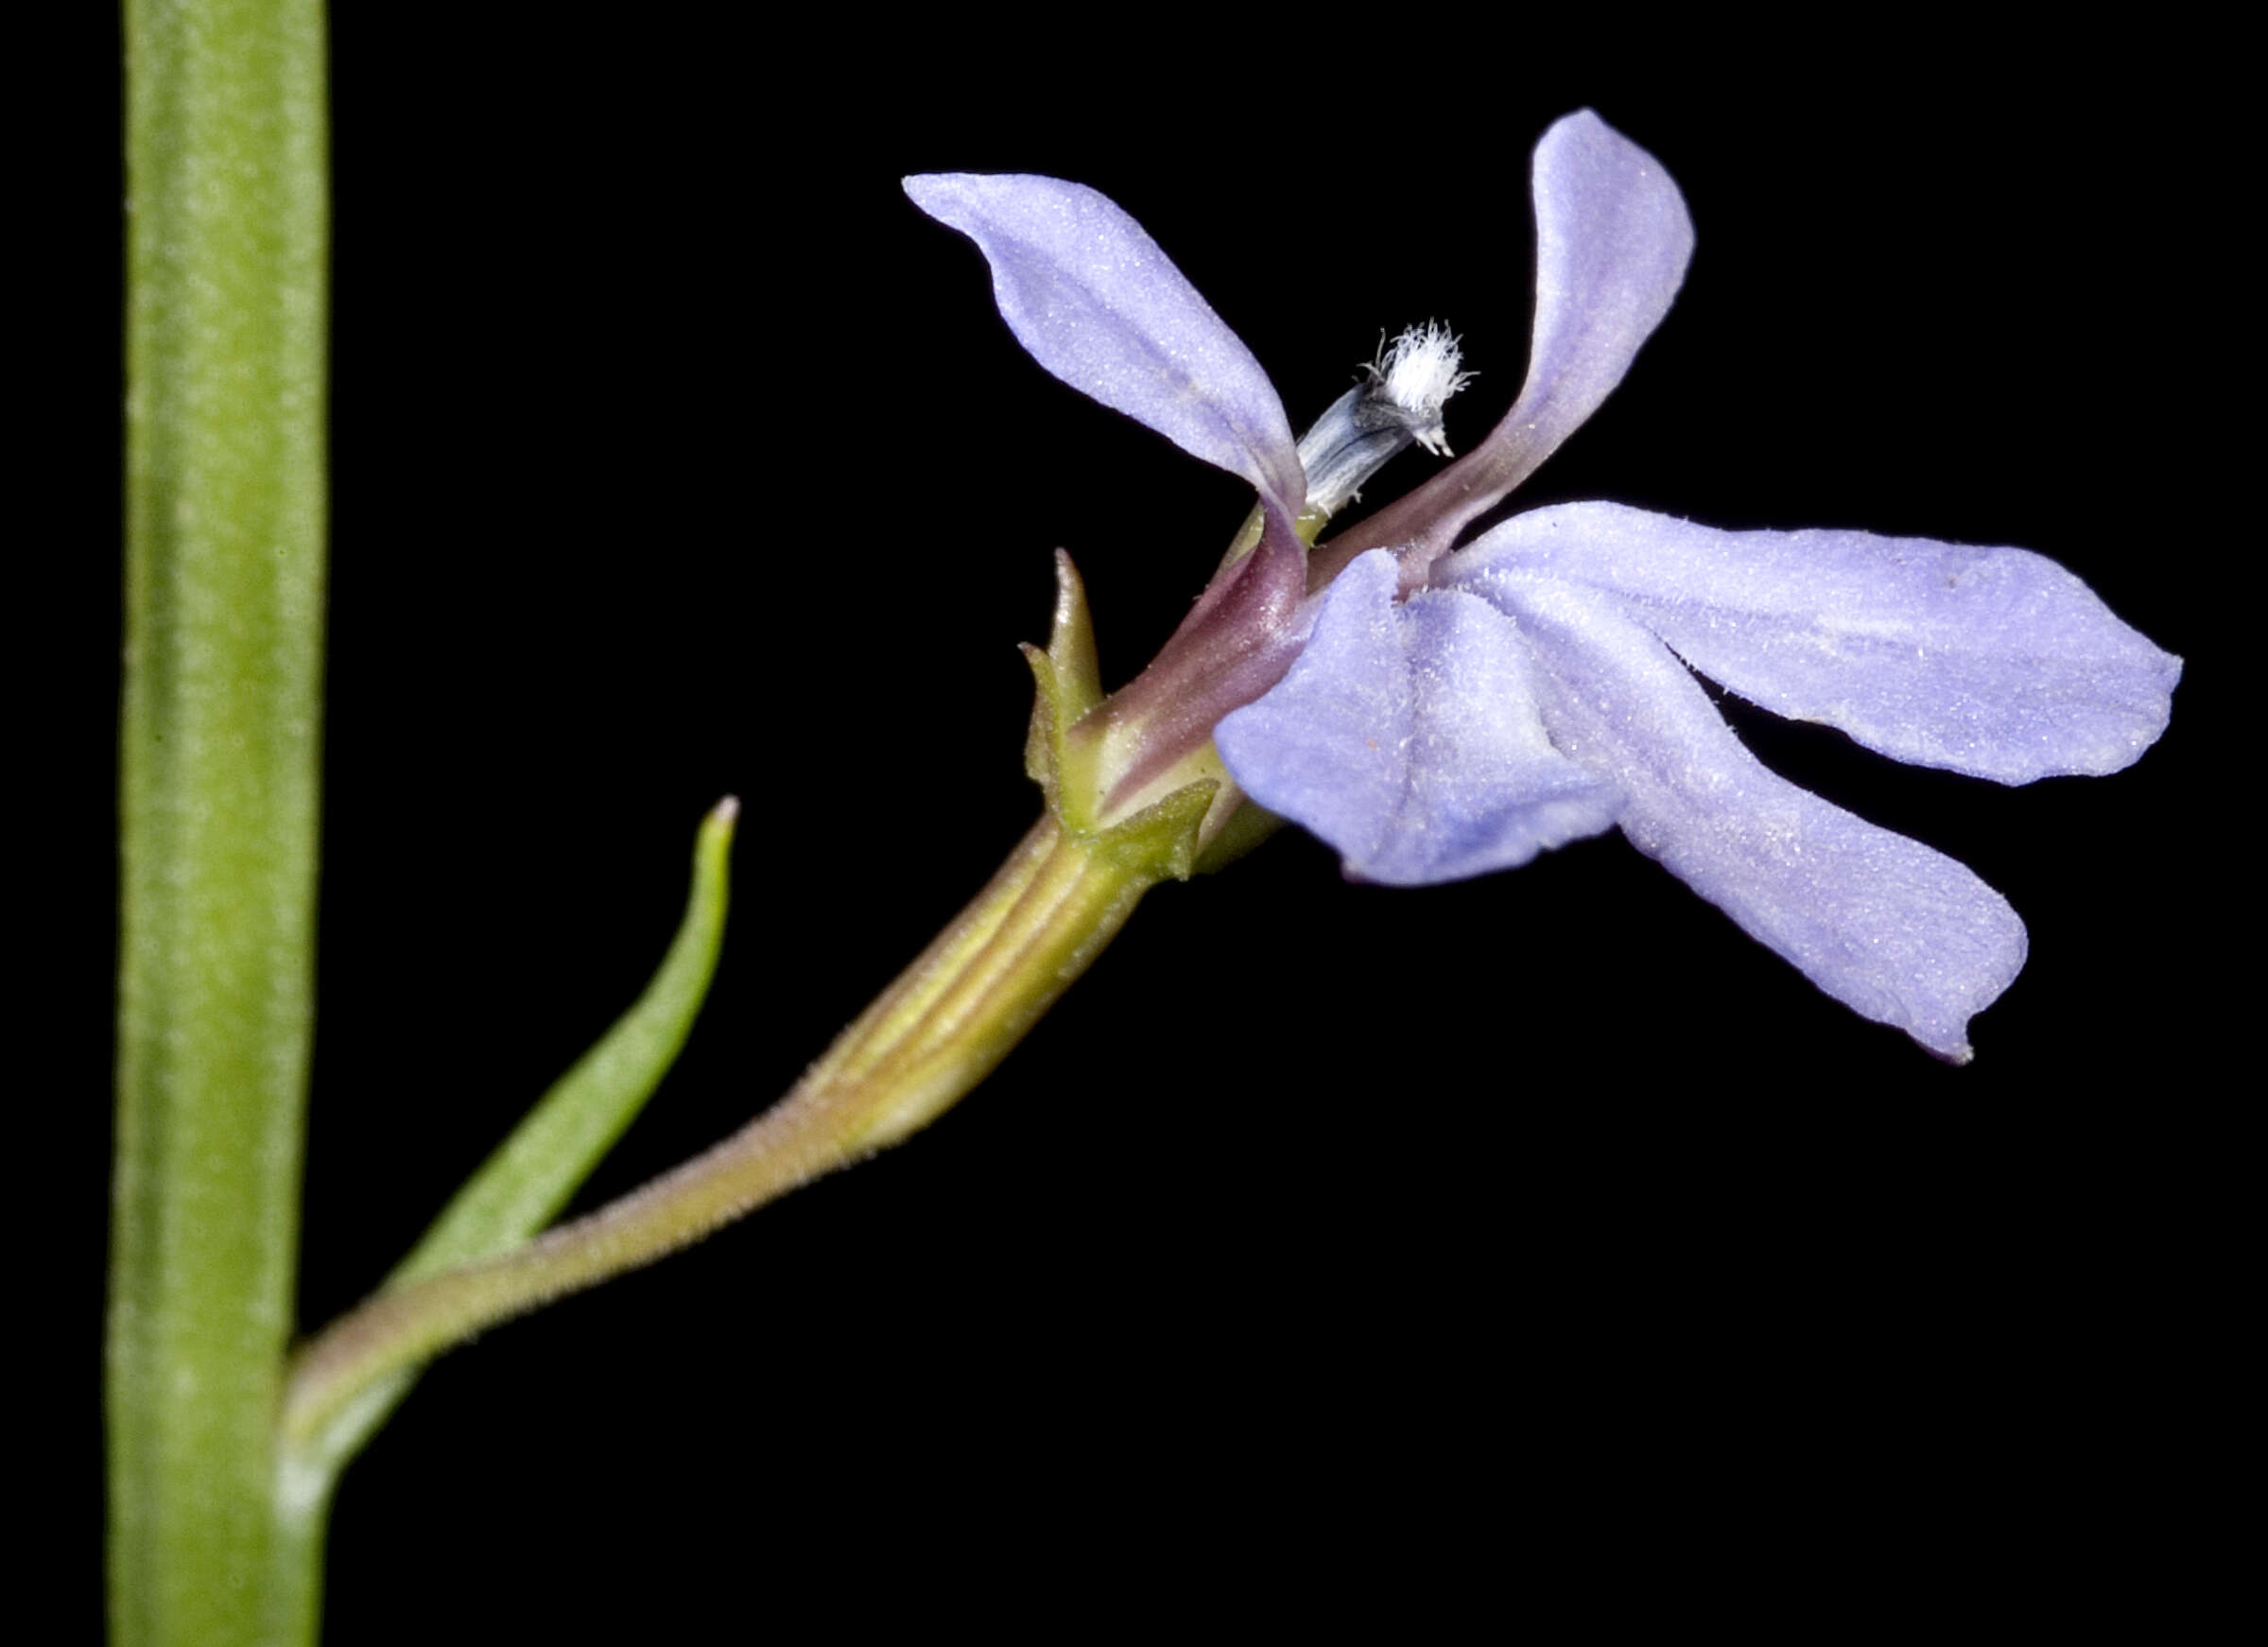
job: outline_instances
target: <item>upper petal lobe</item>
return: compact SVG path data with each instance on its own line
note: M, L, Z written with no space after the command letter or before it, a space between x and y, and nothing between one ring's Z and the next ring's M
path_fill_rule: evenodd
M1489 438L1517 451L1518 463L1504 484L1515 484L1593 412L1625 375L1638 350L1671 307L1691 256L1695 235L1682 195L1662 164L1586 110L1557 121L1539 143L1534 158L1532 186L1538 235L1536 315L1528 373L1518 401Z
M1675 298L1693 250L1693 227L1679 188L1659 162L1586 110L1557 121L1539 142L1533 160L1532 187L1538 236L1536 306L1528 373L1516 403L1473 451L1412 494L1345 533L1342 553L1379 546L1415 546L1420 563L1449 546L1457 532L1523 481L1614 390Z
M1047 371L1090 396L1144 423L1199 458L1248 478L1287 523L1298 514L1306 487L1286 413L1265 373L1243 344L1134 220L1099 192L1073 182L1029 175L930 174L905 179L906 192L923 211L975 238L989 262L999 309L1021 343Z

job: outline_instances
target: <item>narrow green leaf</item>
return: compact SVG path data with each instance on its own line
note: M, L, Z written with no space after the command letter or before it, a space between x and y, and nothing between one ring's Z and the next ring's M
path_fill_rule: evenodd
M728 797L709 812L698 835L687 910L668 953L639 1000L547 1093L464 1186L407 1257L389 1274L384 1291L392 1291L427 1274L514 1250L548 1225L638 1114L682 1049L713 978L723 933L729 892L729 856L738 805ZM362 1390L312 1437L293 1443L285 1489L293 1500L320 1500L340 1468L390 1413L423 1370L413 1367L383 1375Z
M728 902L730 852L739 803L729 796L711 810L699 830L687 909L671 947L641 997L546 1094L460 1190L387 1282L390 1287L446 1267L508 1251L539 1232L552 1221L636 1117L681 1050L707 992L719 953Z

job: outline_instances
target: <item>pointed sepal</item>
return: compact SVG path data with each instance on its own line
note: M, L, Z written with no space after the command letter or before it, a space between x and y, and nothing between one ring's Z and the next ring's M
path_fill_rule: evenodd
M1092 851L1148 879L1187 880L1194 870L1201 847L1201 830L1221 787L1220 780L1204 777L1180 788L1090 839Z
M1092 748L1074 749L1065 737L1071 727L1103 699L1092 621L1082 581L1067 551L1056 550L1057 593L1050 643L1046 651L1026 643L1021 649L1034 676L1035 699L1025 751L1027 772L1042 789L1049 810L1075 835L1091 832L1097 813Z

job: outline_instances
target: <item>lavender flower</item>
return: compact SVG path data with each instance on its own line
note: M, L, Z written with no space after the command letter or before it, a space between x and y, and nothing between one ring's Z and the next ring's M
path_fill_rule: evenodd
M1822 721L1895 758L2017 784L2053 773L2109 773L2134 761L2163 731L2181 664L2121 622L2071 574L2030 552L1830 531L1728 533L1602 502L1516 515L1459 548L1458 535L1519 484L1613 390L1675 296L1693 245L1684 199L1660 165L1585 111L1556 123L1536 148L1537 304L1528 376L1514 407L1477 448L1409 495L1307 554L1303 541L1359 482L1343 461L1323 482L1317 437L1351 396L1300 447L1258 364L1134 221L1093 190L1050 179L952 176L908 180L916 203L979 241L1008 323L1044 367L1256 487L1262 526L1250 553L1232 559L1151 668L1074 727L1091 748L1098 817L1118 816L1226 763L1220 813L1241 793L1321 835L1357 878L1412 886L1480 875L1613 825L1844 1004L1958 1063L1970 1057L1965 1023L2011 982L2025 959L2024 927L2005 900L1960 863L1824 802L1768 771L1737 741L1692 671L1785 717ZM1463 382L1444 333L1426 333L1430 366L1404 418L1362 413L1390 446L1438 442L1440 398ZM1394 398L1383 360L1367 404Z

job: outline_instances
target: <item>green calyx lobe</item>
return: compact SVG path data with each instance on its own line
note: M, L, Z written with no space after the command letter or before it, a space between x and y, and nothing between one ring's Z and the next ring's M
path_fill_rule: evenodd
M1050 643L1045 650L1027 644L1022 650L1035 680L1035 700L1026 744L1026 770L1043 790L1048 813L1067 836L1092 854L1144 880L1189 878L1201 847L1200 831L1222 785L1216 777L1199 777L1105 828L1099 824L1102 785L1094 743L1069 737L1077 722L1104 701L1091 616L1082 582L1067 552L1056 551L1057 595Z

